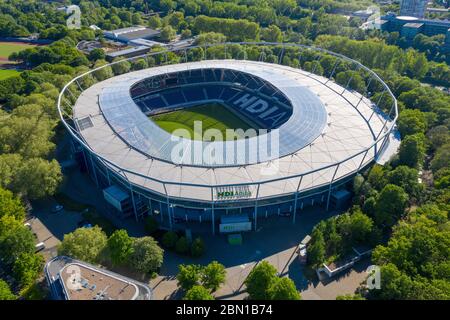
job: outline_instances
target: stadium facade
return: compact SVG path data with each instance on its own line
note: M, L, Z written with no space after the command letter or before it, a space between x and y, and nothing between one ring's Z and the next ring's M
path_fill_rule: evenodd
M123 74L86 86L86 79L108 65L74 78L61 92L58 103L61 119L73 137L73 150L82 168L86 170L103 193L106 200L121 216L134 215L137 221L148 215L154 215L169 228L195 224L208 225L213 233L239 231L242 226L257 230L258 220L274 215L289 215L295 224L297 214L306 206L323 205L328 209L346 197L353 178L356 174L376 161L388 158L395 150L391 145L397 117L397 102L387 85L374 73L357 62L338 54L321 49L289 44L239 44L281 48L277 61L283 61L284 51L293 48L306 55L313 56L317 60L324 55L333 56L335 62L331 73L326 77L315 73L315 67L308 71L276 63L266 63L262 55L255 61L247 60L245 55L231 59L218 59L214 56L193 60L188 52L199 47L182 49L178 52L162 51L147 56L178 54L181 61L176 64L165 64ZM152 121L149 116L199 105L207 103L219 103L265 133L243 139L216 141L205 141L183 138L175 138ZM364 94L350 88L352 77L344 85L334 82L335 71L341 63L363 74L367 85L360 89ZM388 101L388 112L380 111L381 100ZM223 49L237 44L220 44ZM379 94L375 95L371 88L377 88Z

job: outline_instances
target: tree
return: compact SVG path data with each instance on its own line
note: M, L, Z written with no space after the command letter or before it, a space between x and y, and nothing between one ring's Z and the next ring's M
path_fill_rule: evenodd
M4 216L0 218L0 256L3 257L3 262L8 265L11 265L18 257L22 253L34 253L35 249L35 240L30 230L24 226L22 221L17 220L11 216Z
M202 269L202 276L201 278L203 286L213 292L217 290L225 281L226 275L225 267L221 264L216 261L212 261L212 262Z
M73 258L92 263L97 263L100 261L103 251L107 245L107 237L100 227L95 226L91 228L78 228L73 232L65 235L58 249L58 254L69 256Z
M135 70L140 70L148 68L148 64L146 60L142 58L132 61L131 66L132 69Z
M420 196L420 191L422 191L423 187L418 181L418 170L407 166L398 166L387 174L389 183L402 187L409 195Z
M408 135L412 135L418 133L424 133L426 128L426 121L424 113L419 110L415 109L406 109L401 112L399 116L398 123L398 128L403 138Z
M174 248L178 240L178 236L175 232L171 231L169 231L165 233L162 238L162 243L164 247L169 248Z
M8 285L4 280L0 279L0 301L3 300L14 300L17 298L11 291Z
M13 216L16 220L22 221L25 217L25 209L21 202L19 198L14 196L13 193L0 187L0 218L5 215Z
M186 238L187 237L180 237L177 241L175 245L175 250L177 253L184 254L188 252L189 252L189 244Z
M246 279L245 282L250 299L255 300L266 300L270 299L269 290L276 280L277 278L277 270L271 265L266 261L261 261L258 265L254 267Z
M160 248L155 240L151 237L147 236L147 237L138 238L134 241L133 248L133 252L130 256L130 265L140 272L147 273L154 272L159 269L163 262L163 249Z
M286 277L277 278L269 289L268 291L269 299L272 300L300 300L301 296L292 280Z
M40 158L34 158L25 161L19 167L14 178L11 188L16 192L28 197L30 199L39 199L49 195L53 195L62 180L62 176L60 167L58 161L54 159L50 161Z
M158 221L153 217L151 216L149 216L145 218L145 223L144 227L146 232L150 235L157 231L159 227Z
M89 60L94 61L100 60L104 60L106 56L104 50L100 48L94 48L89 54L88 56Z
M148 24L147 24L150 28L157 29L161 27L162 23L160 17L157 15L152 15L148 20Z
M206 33L202 33L196 38L195 43L195 44L200 45L213 44L222 43L226 42L226 38L222 33L212 32L208 32Z
M114 75L111 67L110 66L102 67L108 64L105 60L97 60L94 65L94 68L101 68L93 72L93 74L98 81L102 81L112 77Z
M349 242L353 247L353 245L366 242L373 230L373 222L371 218L365 215L359 208L352 213L340 216L338 220L339 225L338 227L340 232Z
M205 246L204 242L201 238L197 238L195 239L194 239L191 245L191 254L193 257L197 257L202 256L205 250Z
M275 25L271 25L267 28L262 29L261 34L261 38L267 42L282 42L283 38L281 29L277 26Z
M442 145L436 152L430 164L432 171L435 172L443 168L447 168L450 167L450 143L449 143Z
M121 62L116 63L111 66L112 70L115 75L118 75L126 73L130 71L131 67L131 63L128 61L121 58L117 59L117 57L114 61L114 62L121 61Z
M214 298L206 288L200 285L195 285L187 291L184 300L214 300Z
M325 243L322 231L315 227L311 235L311 243L308 248L308 252L307 256L308 262L311 266L316 267L323 263L325 259Z
M33 253L28 253L24 252L19 255L14 263L13 268L13 273L16 280L20 283L21 287L25 287L32 284L38 277L42 270L44 263L44 259L42 255Z
M160 37L162 41L164 41L169 42L175 38L176 34L175 30L169 25L168 25L164 27L163 28L161 31Z
M450 142L450 135L448 126L440 125L433 128L428 131L427 136L432 145L434 149L438 149L441 146L449 142Z
M130 256L133 252L133 244L134 240L128 234L126 230L122 229L121 230L117 230L109 237L108 242L108 247L110 255L111 260L114 265L120 265L126 262Z
M386 184L387 183L383 166L381 166L377 164L375 164L370 171L368 176L367 177L367 181L369 182L371 186L378 190L381 190Z
M399 160L400 164L403 164L415 168L421 166L424 159L425 153L425 149L424 134L413 134L415 135L410 135L403 139L400 146L399 151Z
M390 227L394 225L397 220L403 215L408 201L408 196L406 192L400 187L392 184L388 184L382 189L378 198L375 210L375 220L378 226L383 225Z
M186 265L182 264L180 265L179 266L179 272L176 277L178 282L179 286L186 291L190 289L194 286L199 284L201 277L201 270L202 268L198 265Z

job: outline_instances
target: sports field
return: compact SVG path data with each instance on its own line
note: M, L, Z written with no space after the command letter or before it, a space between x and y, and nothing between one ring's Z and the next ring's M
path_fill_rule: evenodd
M170 133L177 129L186 129L190 134L192 139L199 140L199 137L194 137L194 121L202 121L202 135L208 129L217 129L222 133L223 139L216 139L217 141L226 139L226 129L241 129L246 130L253 127L233 113L221 104L206 104L203 105L191 107L178 111L170 112L154 116L150 118L163 129Z
M20 72L17 71L12 69L0 69L0 80L3 80L8 78L19 74Z
M29 48L34 47L35 45L23 43L9 42L0 42L0 60L2 59L7 60L10 54Z

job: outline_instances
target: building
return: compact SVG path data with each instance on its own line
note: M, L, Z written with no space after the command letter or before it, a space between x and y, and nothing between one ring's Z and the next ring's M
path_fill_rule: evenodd
M151 290L147 285L107 270L96 267L87 263L63 256L57 256L48 262L45 266L44 271L53 299L58 300L150 300L152 296Z
M427 7L428 0L401 0L400 9L400 15L403 16L410 16L419 18L423 18L425 16L425 12Z
M128 43L133 40L140 39L144 39L151 40L156 38L160 36L160 31L151 29L143 26L134 26L132 27L118 29L110 31L104 31L104 36L108 39L125 43Z
M62 117L62 121L73 137L73 151L78 162L89 174L117 215L126 217L131 212L138 221L149 215L153 216L166 228L192 228L214 233L241 230L257 230L259 220L274 216L289 217L293 223L305 207L319 205L329 210L344 203L346 195L338 190L350 188L354 175L384 156L389 147L397 115L396 101L389 89L376 74L348 58L337 56L336 65L342 58L346 64L364 68L368 79L379 83L379 88L385 88L377 103L384 97L391 99L390 111L385 114L367 97L328 78L296 68L260 61L215 59L164 65L166 51L151 53L155 61L161 61L162 65L115 76L84 89L72 107L71 118ZM197 106L206 103L220 103L231 112L252 123L252 127L267 130L259 135L243 139L219 141L180 140L161 128L148 117L156 114ZM193 47L174 52L180 54L180 60L187 59L199 48ZM294 44L289 45L302 50L319 50ZM222 159L215 156L220 153L224 155Z
M121 50L110 52L106 54L106 60L110 61L110 62L114 60L116 58L130 58L144 55L150 51L151 47L145 46L135 46L137 47L132 47Z
M441 34L445 35L447 40L450 36L449 32L450 26L450 20L436 20L424 19L408 16L397 16L393 13L389 13L381 18L381 30L389 32L399 32L401 36L405 37L408 41L412 41L415 35L419 33L429 36L433 36ZM443 50L445 52L450 52L449 48L444 43Z

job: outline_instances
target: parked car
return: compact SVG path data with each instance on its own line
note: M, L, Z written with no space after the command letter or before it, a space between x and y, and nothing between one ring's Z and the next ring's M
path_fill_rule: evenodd
M56 213L62 210L63 210L64 207L61 205L58 204L54 206L51 210L52 213Z
M280 211L279 216L284 217L290 217L291 215L291 213L289 212L281 212Z
M35 251L36 253L41 251L45 249L46 247L44 243L45 242L39 242L39 243L35 245Z

